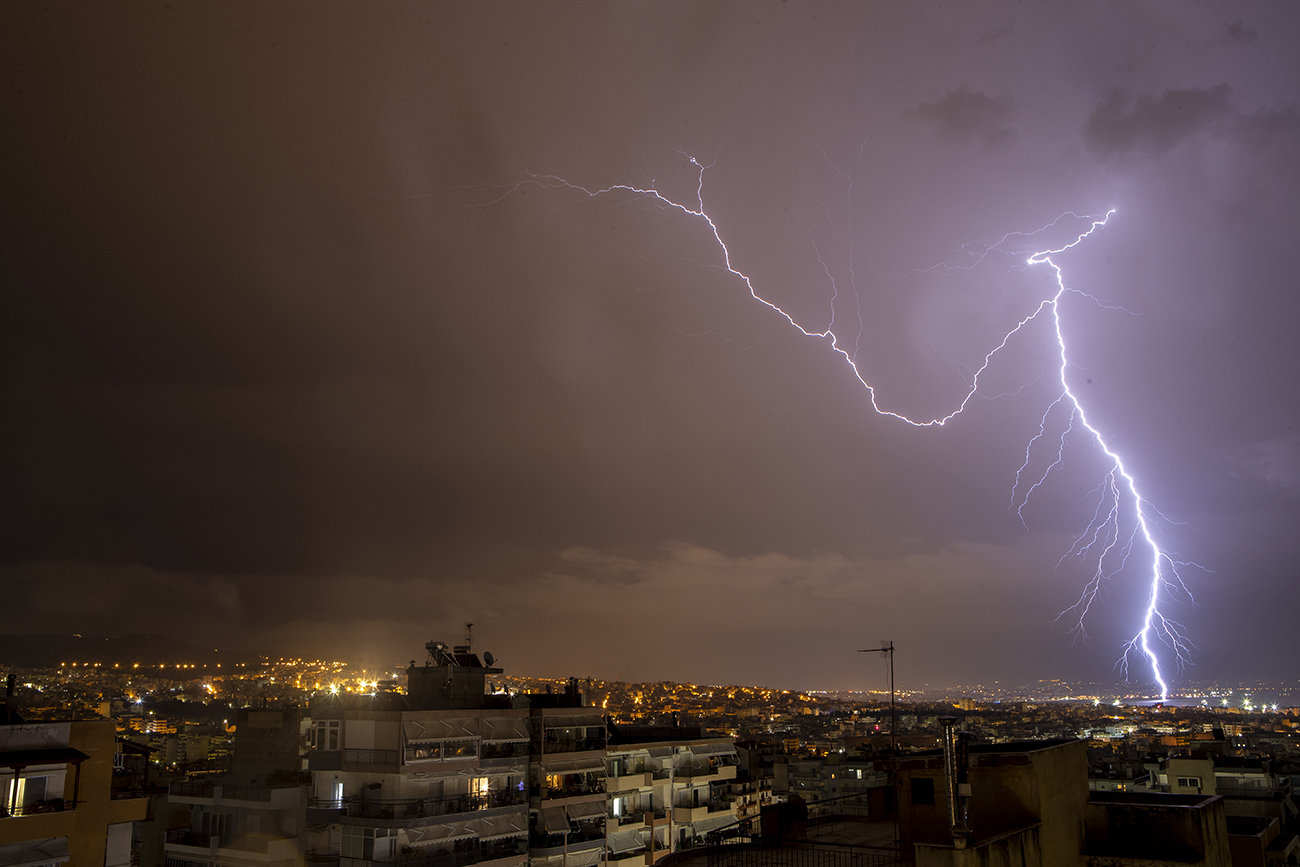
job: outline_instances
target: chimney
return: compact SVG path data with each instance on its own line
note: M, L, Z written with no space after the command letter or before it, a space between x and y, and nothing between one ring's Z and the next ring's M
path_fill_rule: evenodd
M969 784L966 780L967 775L969 734L965 732L959 734L955 731L956 717L945 716L938 718L942 728L943 760L947 787L950 828L954 849L966 849L972 835L966 824L967 805L970 794ZM958 738L961 742L959 751Z

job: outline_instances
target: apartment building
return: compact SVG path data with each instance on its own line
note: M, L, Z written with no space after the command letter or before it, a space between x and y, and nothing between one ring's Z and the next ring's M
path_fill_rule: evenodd
M114 723L108 720L25 723L9 712L0 726L0 864L28 867L52 867L59 864L124 867L130 863L134 823L146 819L147 800L129 792L115 798L112 790L114 757L117 752Z
M308 793L306 779L300 771L299 744L303 723L300 711L293 708L271 709L241 708L236 719L236 765L228 777L171 782L168 792L169 814L185 817L179 826L166 829L163 849L166 867L292 867L303 862L306 845L304 816Z
M737 798L732 791L739 760L733 743L729 738L705 737L698 727L645 727L615 726L611 735L607 764L609 784L608 841L610 863L623 867L640 867L654 863L672 851L689 848L707 840L711 834L738 823Z
M322 697L312 702L307 761L313 780L305 817L310 830L305 855L308 863L338 863L343 867L369 867L376 862L414 867L515 867L526 862L557 867L589 867L605 859L605 724L601 715L585 709L575 681L560 694L488 694L485 677L502 671L484 664L468 645L451 648L439 642L429 642L427 662L407 669L408 692Z

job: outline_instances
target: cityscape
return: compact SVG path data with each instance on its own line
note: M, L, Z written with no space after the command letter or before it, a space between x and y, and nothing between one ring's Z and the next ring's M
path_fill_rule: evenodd
M37 839L12 850L66 859L98 846L135 864L182 867L205 854L235 864L260 852L278 862L368 867L382 838L391 863L424 867L484 863L553 865L687 861L714 848L785 839L771 824L800 822L788 846L813 846L812 853L855 852L878 863L922 863L936 831L916 808L936 802L929 757L958 755L974 782L982 757L1018 756L1053 769L1073 752L1079 790L1089 802L1128 804L1112 837L1090 826L1084 850L1141 856L1154 852L1143 813L1160 793L1198 811L1235 851L1293 851L1300 839L1280 833L1294 818L1291 786L1300 779L1300 707L1264 705L1252 696L1288 691L1293 685L1203 686L1176 703L1125 700L1111 687L1048 681L1025 687L871 693L518 676L483 661L471 647L430 640L425 661L375 672L340 661L281 658L228 663L65 661L53 668L8 667L0 759L8 762L3 818L49 820L105 800L108 823L71 832L57 845ZM981 824L1009 822L983 792L987 779L961 797L981 805ZM1211 864L1215 845L1202 835L1200 861ZM971 843L963 818L952 852ZM909 812L897 800L900 786L912 793ZM97 778L90 774L97 757L106 770Z

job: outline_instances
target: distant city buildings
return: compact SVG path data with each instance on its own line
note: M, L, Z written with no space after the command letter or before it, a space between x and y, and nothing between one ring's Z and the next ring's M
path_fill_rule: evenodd
M1041 864L1153 864L1160 846L1142 843L1165 809L1179 816L1179 863L1283 865L1300 862L1293 786L1300 782L1300 713L1255 705L1138 706L1081 694L1068 701L997 701L971 691L952 700L903 702L891 733L888 703L873 695L666 683L640 684L513 677L464 646L429 642L426 660L388 671L359 671L341 663L286 659L222 670L88 664L22 672L9 689L0 742L0 867L87 863L78 853L104 851L98 864L146 867L381 867L523 867L644 867L758 839L810 846L857 845L887 863L965 864L963 849ZM947 763L942 723L946 716L966 747L963 762ZM102 811L95 796L98 755L109 765ZM73 752L29 756L27 744L37 730L48 748ZM964 768L956 796L949 787L957 766ZM1042 690L1066 691L1072 686L1050 681ZM955 823L950 804L959 802L963 819Z

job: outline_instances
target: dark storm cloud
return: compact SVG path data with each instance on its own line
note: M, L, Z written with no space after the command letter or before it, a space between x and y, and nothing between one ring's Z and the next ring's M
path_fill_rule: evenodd
M1250 44L1255 42L1258 36L1257 32L1246 25L1243 19L1239 19L1229 24L1226 29L1227 39L1229 43L1246 44Z
M1009 102L978 91L971 91L963 86L954 91L950 90L939 100L918 104L909 114L933 125L945 139L952 141L966 141L977 138L989 146L1005 144L1014 134L1011 124L1013 109Z
M1105 155L1132 153L1159 155L1174 149L1184 142L1202 133L1220 131L1231 121L1238 117L1232 108L1230 87L1219 85L1211 88L1167 90L1158 97L1145 95L1135 98L1117 92L1093 110L1084 129L1085 141L1092 151Z
M110 566L91 562L66 560L62 561L41 561L0 567L0 580L7 589L7 603L13 612L22 612L21 631L57 633L79 631L105 635L131 631L140 623L163 623L183 612L185 618L211 636L213 622L227 622L244 614L238 583L222 576L198 576L164 572L141 565ZM171 637L187 638L183 629Z

